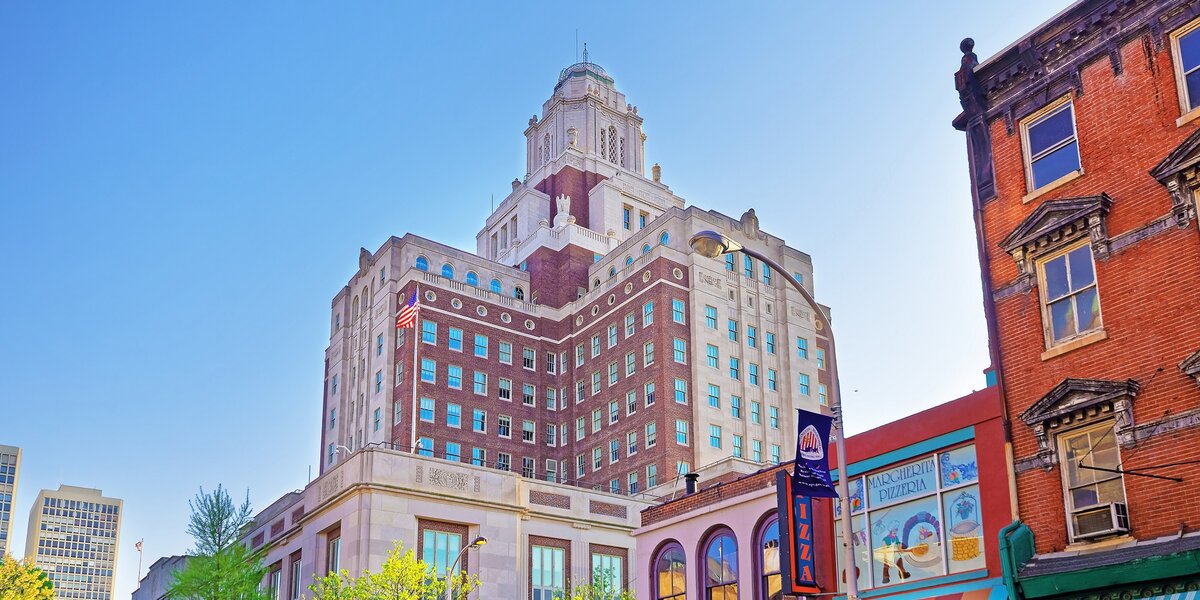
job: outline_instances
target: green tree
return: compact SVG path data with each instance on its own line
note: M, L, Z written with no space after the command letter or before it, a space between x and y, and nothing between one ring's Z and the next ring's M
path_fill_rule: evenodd
M316 582L309 589L314 593L312 600L440 600L446 596L446 580L437 577L434 567L416 558L414 550L403 551L402 545L397 541L378 572L364 571L359 577L352 577L347 570L316 578ZM453 598L464 600L479 586L478 578L461 572L454 580Z
M564 600L636 600L636 596L630 590L622 590L616 582L619 576L610 569L597 570L594 574L591 582L583 583L574 583L569 586L569 592L563 596Z
M191 515L187 530L195 540L195 545L184 568L174 573L174 579L167 591L167 598L174 600L266 600L267 596L260 587L266 572L260 552L254 552L238 542L240 530L251 521L252 513L248 492L245 500L240 506L235 504L227 491L220 484L214 492L208 494L201 488L194 501L189 501Z
M29 560L18 560L11 557L0 556L0 600L54 600L53 585L46 574L38 568Z

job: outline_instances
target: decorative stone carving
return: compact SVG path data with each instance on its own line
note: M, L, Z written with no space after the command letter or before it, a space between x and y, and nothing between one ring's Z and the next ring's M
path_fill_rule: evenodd
M364 247L360 247L359 262L359 270L360 274L364 273L370 269L372 260L371 253Z
M661 182L661 166L656 162L652 167L651 172L652 170L652 180L655 182Z
M515 177L511 183L512 188L514 191L521 186L521 181L516 178Z
M578 136L578 131L575 127L571 127L567 129L568 145L569 148L577 148Z
M538 116L535 114L530 117L528 124L529 126L533 126L537 124L538 122Z
M1184 374L1195 379L1198 385L1200 383L1200 349L1189 356L1180 363L1179 368Z
M341 471L335 471L321 481L318 487L318 502L321 503L334 496L342 490L342 475Z
M743 233L747 237L761 240L766 239L766 234L762 232L759 227L759 221L752 207L744 213L741 218L738 227Z
M1118 381L1068 378L1062 381L1019 416L1021 420L1033 429L1039 448L1036 458L1037 465L1048 469L1057 461L1054 432L1084 421L1113 418L1116 438L1120 445L1128 447L1135 443L1133 416L1133 402L1140 389L1140 384L1134 380Z
M557 209L559 214L566 213L570 214L570 206L571 200L570 196L564 194L560 194L556 199Z
M466 491L469 479L468 475L464 473L450 471L430 466L428 474L429 485L441 487L448 489L462 491Z
M1035 273L1034 257L1085 236L1089 237L1096 259L1107 259L1110 249L1106 226L1106 217L1113 200L1104 193L1096 196L1069 198L1044 202L1022 222L1000 243L1000 247L1013 256L1022 275L1031 278Z
M717 277L705 272L698 273L699 282L705 285L719 290L723 288L723 278Z

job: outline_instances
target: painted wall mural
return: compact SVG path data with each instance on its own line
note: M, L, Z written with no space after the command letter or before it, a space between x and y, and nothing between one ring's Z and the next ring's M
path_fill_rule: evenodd
M984 568L983 534L977 464L974 444L925 456L913 461L884 468L850 480L856 566L860 589L892 585ZM836 533L839 546L841 541L841 507L835 503ZM844 586L847 574L838 555L839 586Z

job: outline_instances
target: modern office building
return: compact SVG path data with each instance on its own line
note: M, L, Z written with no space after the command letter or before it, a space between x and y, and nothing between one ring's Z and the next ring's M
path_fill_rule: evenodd
M12 510L16 495L21 463L21 448L13 446L0 445L0 560L10 554L9 544L12 537Z
M111 600L113 591L113 577L118 556L123 500L104 497L101 490L61 485L57 490L41 490L31 509L27 534L25 557L34 561L51 578L57 600Z
M526 476L632 494L677 480L677 473L699 470L733 455L750 470L791 457L795 439L794 408L820 409L829 383L825 338L803 298L763 264L737 253L713 260L692 252L688 239L699 230L718 230L779 262L811 291L814 284L812 258L762 229L753 210L736 219L688 205L666 185L656 164L647 178L642 117L604 69L586 60L563 69L542 109L527 123L525 173L480 228L473 253L410 234L389 239L374 251L360 250L358 271L332 301L326 365L321 460L323 473L366 444L380 444L446 459L517 472ZM421 310L415 330L396 330L396 314L417 293Z
M963 109L953 125L966 134L983 287L991 350L1009 422L1020 523L1005 534L1014 598L1147 598L1197 590L1200 585L1200 505L1192 499L1200 471L1200 293L1200 231L1195 208L1200 169L1200 14L1195 3L1178 0L1080 0L982 63L975 57L972 40L963 40L961 67L954 78Z

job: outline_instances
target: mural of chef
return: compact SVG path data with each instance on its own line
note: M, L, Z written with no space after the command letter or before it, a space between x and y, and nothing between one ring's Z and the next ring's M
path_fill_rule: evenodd
M895 567L901 580L908 579L911 574L905 570L903 563L904 544L898 534L898 526L894 523L889 526L888 533L882 538L881 543L876 552L883 565L883 575L881 583L886 584L890 582L890 568Z

